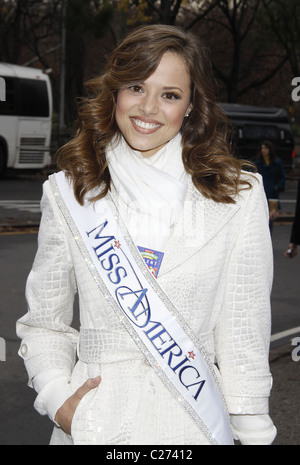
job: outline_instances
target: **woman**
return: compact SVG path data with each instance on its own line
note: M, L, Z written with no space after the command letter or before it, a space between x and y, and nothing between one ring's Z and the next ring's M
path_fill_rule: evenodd
M263 141L260 146L257 158L255 162L258 172L262 177L266 196L269 202L270 212L270 230L272 231L274 219L278 216L279 198L280 192L284 190L285 184L285 176L283 164L280 158L276 156L273 144L269 141ZM273 200L277 201L275 204L275 208L273 208Z
M216 103L211 86L210 67L205 50L192 35L174 27L160 25L143 27L131 33L112 54L103 75L88 84L91 96L81 102L76 136L60 152L58 164L62 171L45 183L42 204L43 215L39 235L39 249L27 283L28 313L18 321L17 332L22 341L20 351L29 374L29 383L38 393L34 408L56 421L51 444L198 444L233 443L226 421L228 408L234 437L244 444L271 444L277 432L268 414L268 400L271 384L268 362L270 323L269 295L272 277L272 256L266 216L266 204L260 177L242 172L240 162L232 157L226 141L226 120ZM79 295L81 333L71 327L74 294ZM127 284L128 274L142 286L138 289ZM187 374L194 375L194 381L188 380Z

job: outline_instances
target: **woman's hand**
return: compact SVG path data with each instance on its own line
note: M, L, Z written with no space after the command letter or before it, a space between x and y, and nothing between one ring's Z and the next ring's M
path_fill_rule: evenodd
M98 387L101 381L101 377L100 376L88 379L81 387L77 389L73 395L66 400L62 406L57 412L55 416L55 422L61 427L63 431L69 435L71 435L71 426L73 417L76 409L80 401L89 391Z
M285 257L292 258L294 258L297 254L297 245L292 243L290 243L288 248L286 252L284 253Z
M272 222L273 221L279 217L279 211L277 210L272 210L274 211L270 211L269 218Z

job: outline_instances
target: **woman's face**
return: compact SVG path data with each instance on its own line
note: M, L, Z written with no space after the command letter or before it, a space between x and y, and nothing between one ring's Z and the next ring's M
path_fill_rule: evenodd
M150 77L143 82L132 83L130 87L119 90L116 107L116 120L119 128L128 144L134 149L141 152L144 157L149 157L153 155L179 132L185 115L191 111L190 96L191 80L184 59L175 53L165 52L157 68Z
M261 153L263 157L268 157L269 155L269 148L264 144L262 144L261 147Z

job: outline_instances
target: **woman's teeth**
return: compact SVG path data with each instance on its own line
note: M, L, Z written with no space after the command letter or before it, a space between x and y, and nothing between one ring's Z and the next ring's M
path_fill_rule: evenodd
M154 129L160 126L160 124L151 123L147 123L138 119L132 118L133 122L138 126L144 129Z

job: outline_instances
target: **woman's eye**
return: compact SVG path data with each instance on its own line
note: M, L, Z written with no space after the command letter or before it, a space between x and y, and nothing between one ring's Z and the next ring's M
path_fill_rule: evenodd
M132 87L131 85L129 89L133 92L136 93L138 93L142 92L142 87L138 85L133 85Z
M168 100L178 100L180 98L178 94L177 96L177 94L172 92L169 92L164 94L164 98Z

